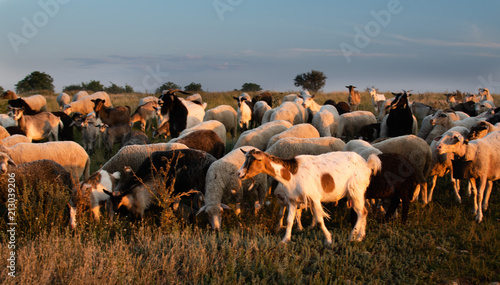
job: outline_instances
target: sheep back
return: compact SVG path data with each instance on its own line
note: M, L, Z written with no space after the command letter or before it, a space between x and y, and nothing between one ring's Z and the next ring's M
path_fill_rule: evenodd
M293 125L286 121L281 120L279 121L273 121L262 125L254 129L243 132L240 136L233 149L236 149L243 146L253 146L263 151L265 150L269 141L271 137L288 129Z
M320 136L318 131L315 127L310 124L306 123L302 123L304 124L299 124L292 127L282 132L271 137L267 145L266 149L270 148L273 144L277 142L279 139L287 137L306 138L319 138Z
M317 155L329 152L336 151L342 151L345 145L345 143L340 139L332 137L310 138L299 138L287 137L279 140L270 148L265 151L272 155L285 159L290 159L298 155Z

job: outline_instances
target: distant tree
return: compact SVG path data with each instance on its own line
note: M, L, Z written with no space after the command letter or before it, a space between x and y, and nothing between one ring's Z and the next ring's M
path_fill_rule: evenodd
M256 91L260 91L262 90L261 86L255 83L244 83L242 86L242 87L241 91L246 92Z
M82 86L78 84L74 84L70 85L63 87L63 92L70 92L74 91L77 92L83 90Z
M301 87L305 90L308 90L313 92L317 92L322 88L323 88L326 82L327 77L320 71L313 70L310 72L304 73L297 75L295 79L294 80L294 85L297 87Z
M23 93L32 91L36 91L47 90L51 92L54 92L53 78L49 75L43 72L34 71L16 84L15 83L17 93Z
M99 82L101 81L92 80L87 83L81 83L82 89L85 90L95 92L102 91L104 90L104 86Z
M193 82L188 85L184 87L184 91L186 91L197 92L202 91L202 85L199 83L195 83Z
M103 90L107 92L107 93L116 94L124 93L124 88L123 88L119 86L114 83L110 82L112 84L108 87L103 88L105 89Z
M3 93L4 91L4 89L1 85L0 87L0 93Z
M161 86L158 88L157 88L155 93L160 94L161 94L163 90L174 89L180 89L182 88L178 85L172 82L169 82L165 83Z
M124 91L126 93L132 93L134 92L133 87L129 86L131 85L125 84Z

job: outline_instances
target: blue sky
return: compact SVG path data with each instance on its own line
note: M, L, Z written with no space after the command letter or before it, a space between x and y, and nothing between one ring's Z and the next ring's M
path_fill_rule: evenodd
M127 83L139 91L152 91L169 80L183 87L192 82L201 83L204 90L219 91L238 89L246 82L259 83L263 89L280 91L299 90L292 83L296 75L313 69L323 71L328 78L323 91L345 91L345 85L353 84L361 90L372 85L383 91L397 91L404 89L439 92L459 90L474 93L479 86L500 94L500 1L412 1L408 0L358 1L320 1L206 0L177 1L45 0L36 1L0 0L0 85L5 89L13 89L16 83L35 69L52 75L57 92L67 85L96 80L107 86L112 82L121 86Z

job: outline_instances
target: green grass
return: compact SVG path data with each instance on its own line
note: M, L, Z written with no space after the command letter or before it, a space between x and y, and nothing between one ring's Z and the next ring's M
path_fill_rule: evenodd
M68 229L67 192L50 185L45 185L19 190L16 240L17 276L13 278L7 275L8 239L5 220L0 220L0 275L0 284L166 284L241 284L245 283L276 284L487 284L500 281L500 207L499 184L495 182L488 209L484 214L484 221L477 225L472 215L472 199L462 190L462 204L456 203L449 178L440 178L431 203L424 208L420 202L412 203L407 225L400 225L399 219L382 225L380 213L369 213L366 238L361 242L347 242L351 230L349 211L342 200L337 207L330 203L324 205L332 218L325 223L332 234L334 243L330 246L323 246L323 235L320 229L293 231L291 243L280 244L284 232L274 232L278 207L272 196L267 198L272 202L257 215L253 214L251 203L243 205L244 210L239 218L231 211L224 211L222 232L216 233L209 228L205 215L200 215L195 225L187 225L182 219L182 214L168 209L149 212L145 221L131 221L126 213L119 213L111 224L104 219L95 222L88 211L80 215L77 230ZM210 108L220 104L229 104L236 108L236 101L230 97L240 92L202 94ZM142 94L112 95L113 105L130 105L133 110ZM340 92L333 94L317 94L320 103L329 98L339 101L348 94ZM104 161L102 149L92 156L92 170L97 170ZM432 102L440 98L441 94L430 94L421 101ZM304 226L308 226L311 220L311 213L303 215ZM370 110L371 103L360 108ZM48 101L53 104L55 94ZM49 105L49 109L56 109L53 105Z

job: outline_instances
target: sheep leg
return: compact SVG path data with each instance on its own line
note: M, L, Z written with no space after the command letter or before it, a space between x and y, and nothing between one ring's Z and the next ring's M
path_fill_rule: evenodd
M433 192L436 185L436 183L438 176L436 175L435 174L432 178L429 192L428 201L429 203L432 200Z
M483 178L479 178L479 187L477 203L475 206L477 209L477 214L476 219L479 224L481 222L483 217L482 208L483 198L486 186L488 182L486 178L484 176Z
M284 204L282 205L280 205L280 207L278 215L279 219L278 218L278 223L276 227L276 232L283 228L283 220L286 207Z
M477 193L476 180L474 178L470 178L469 185L469 186L472 190L473 198L474 200L473 205L474 203L474 208L473 212L476 216L478 211L477 206Z
M428 198L427 183L426 182L421 184L420 183L422 190L422 198L424 205L426 205L431 201Z
M355 199L351 196L353 207L353 209L357 215L357 218L356 223L349 237L349 241L360 241L364 238L366 225L367 211L364 204L364 200L363 198L359 199Z
M460 181L459 179L455 179L452 177L451 179L455 193L458 203L461 203L461 197L459 193L460 187Z
M493 182L488 180L487 185L487 187L485 193L483 205L483 211L486 211L488 207L488 203L492 190Z
M112 222L113 222L114 215L115 213L113 207L113 205L110 199L109 199L107 200L106 201L105 206L108 213L109 219L110 224Z
M298 206L297 208L296 215L296 219L298 230L301 231L303 230L303 225L302 227L301 219L303 208L302 206Z
M285 236L281 242L284 243L285 243L291 240L291 233L293 225L295 218L297 207L297 205L295 201L289 201L288 204L288 213L286 231Z
M316 220L319 225L325 236L325 244L329 245L332 244L332 236L331 234L326 227L324 221L324 217L325 213L322 207L321 202L317 201L312 201L312 207L311 207L313 214L313 219L315 222Z
M414 191L414 194L411 202L415 202L419 200L418 199L420 191L420 185L417 185Z
M390 199L390 204L386 213L384 220L387 221L393 216L399 205L400 201L400 197L397 195L396 195ZM403 220L404 218L404 209L403 211ZM398 191L397 189L396 191Z

